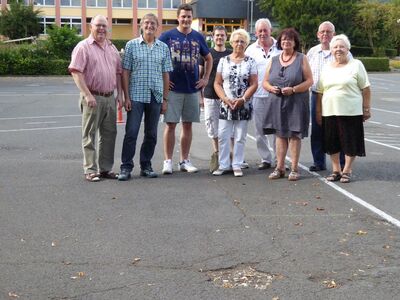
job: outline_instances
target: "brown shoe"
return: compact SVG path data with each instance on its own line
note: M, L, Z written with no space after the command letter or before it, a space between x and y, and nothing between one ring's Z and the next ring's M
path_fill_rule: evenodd
M283 178L285 176L285 172L284 170L280 170L277 168L267 177L270 179L276 179Z
M118 174L111 171L105 171L103 172L99 172L101 173L97 175L101 178L108 179L118 179Z
M89 174L85 174L85 180L89 181L90 182L98 182L100 181L100 177L99 174L93 173L87 173Z

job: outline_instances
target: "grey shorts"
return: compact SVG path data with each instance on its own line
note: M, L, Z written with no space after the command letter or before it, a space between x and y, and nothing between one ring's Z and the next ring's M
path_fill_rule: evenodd
M168 97L168 104L166 113L164 115L164 123L179 123L180 121L185 122L200 122L200 112L199 99L200 95L199 92L190 94L186 93L177 93L170 90Z

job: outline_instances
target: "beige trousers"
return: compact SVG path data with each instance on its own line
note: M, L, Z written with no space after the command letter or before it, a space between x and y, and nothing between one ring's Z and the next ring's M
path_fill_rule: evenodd
M116 101L113 95L109 97L95 96L97 102L97 106L93 108L88 106L82 94L80 96L80 106L82 114L82 140L83 162L84 174L103 172L112 170L114 159L115 142L117 133L116 120Z

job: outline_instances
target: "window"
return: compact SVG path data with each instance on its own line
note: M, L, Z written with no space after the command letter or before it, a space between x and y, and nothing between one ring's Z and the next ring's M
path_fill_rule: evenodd
M78 34L81 35L82 31L81 20L81 18L74 18L64 17L62 18L61 19L61 26L67 26L71 28L75 28L76 29Z
M34 3L34 5L43 6L54 6L55 0L35 0Z
M87 0L87 6L90 7L106 7L107 5L107 0Z
M115 7L129 8L132 7L132 0L113 0L112 2L112 6Z
M47 29L52 27L55 23L55 18L53 17L43 17L39 18L39 21L41 29L41 33L43 34L47 34Z
M167 8L168 10L168 8L172 9L174 8L178 8L178 7L181 3L181 1L179 0L163 0L163 8Z
M162 22L163 25L178 25L178 21L175 19L173 20L163 19Z
M132 23L132 19L112 19L112 24L118 24L123 25L130 24Z
M67 6L80 7L81 5L81 0L61 0L61 6Z
M157 8L157 0L138 0L138 8Z

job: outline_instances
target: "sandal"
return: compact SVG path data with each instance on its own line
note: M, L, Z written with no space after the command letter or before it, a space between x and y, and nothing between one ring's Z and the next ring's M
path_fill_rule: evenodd
M103 171L102 173L101 171L99 175L98 173L98 177L108 179L118 179L118 175L120 175L111 171Z
M270 179L276 179L283 178L285 175L285 171L281 170L277 168L267 177Z
M100 177L99 174L93 173L87 173L89 174L85 174L85 179L90 182L96 182L100 181Z
M288 180L291 181L296 181L298 180L300 176L297 170L291 170L290 175L289 173Z
M351 179L352 174L350 173L342 173L340 181L342 183L348 183L352 180Z
M337 171L325 177L326 180L332 182L339 181L341 179L342 175L341 176L340 172Z

